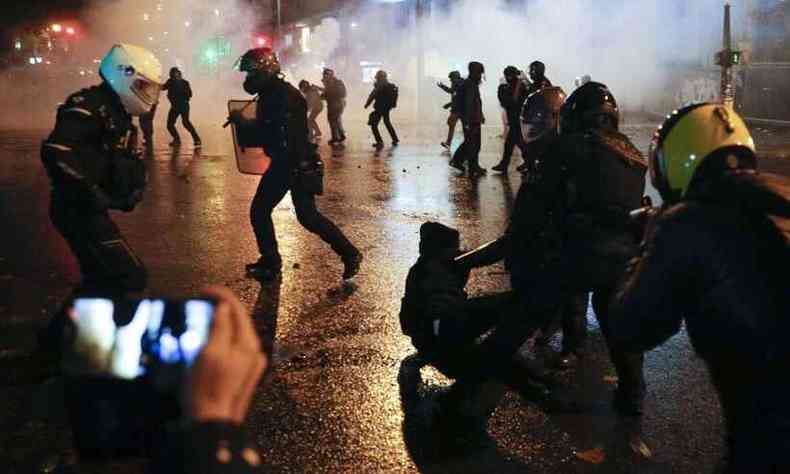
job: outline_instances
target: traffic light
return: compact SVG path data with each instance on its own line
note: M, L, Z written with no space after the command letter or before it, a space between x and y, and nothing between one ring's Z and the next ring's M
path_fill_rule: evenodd
M729 51L725 50L717 53L716 56L716 65L724 67L730 67L739 65L741 62L742 51Z
M216 66L223 58L231 55L231 44L225 37L215 37L205 40L200 47L198 53L198 59L199 63L205 66Z

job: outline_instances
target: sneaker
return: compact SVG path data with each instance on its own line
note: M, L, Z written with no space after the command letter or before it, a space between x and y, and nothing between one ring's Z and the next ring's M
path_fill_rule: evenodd
M264 261L263 259L259 259L257 262L246 265L246 273L250 276L260 281L271 281L277 278L281 273L282 266L281 262Z
M500 163L492 167L492 170L502 173L506 173L508 169L507 163L501 162Z
M441 146L447 150L449 151L452 145L446 142L441 142Z
M382 143L374 143L372 146L377 150L382 150L384 148L384 144Z
M523 174L527 173L530 171L530 167L528 163L523 163L523 164L518 166L517 169L517 171Z
M358 252L347 257L343 257L342 259L344 266L344 271L342 276L343 280L350 280L359 272L363 256L361 253Z

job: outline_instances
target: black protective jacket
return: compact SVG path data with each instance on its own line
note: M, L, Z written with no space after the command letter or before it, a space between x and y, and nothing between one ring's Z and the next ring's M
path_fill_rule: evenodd
M373 103L375 112L387 112L396 107L397 106L398 92L397 86L389 82L377 83L366 101L365 108L369 107L371 103Z
M70 96L58 109L55 128L42 145L41 157L52 183L53 198L64 204L82 209L102 211L111 208L130 210L139 201L146 180L144 163L136 156L137 131L117 96L106 83L82 90Z
M629 216L630 210L639 208L644 190L646 165L641 154L625 135L615 131L591 130L583 133L555 136L541 143L542 159L534 182L522 186L518 193L508 228L504 236L456 259L456 264L465 269L489 265L504 258L514 289L534 287L537 281L544 288L552 288L557 293L542 295L549 299L555 299L565 292L613 287L630 259L638 253L638 241Z
M510 126L520 126L520 114L523 106L527 98L527 89L517 82L515 83L509 83L501 84L498 89L498 97L500 104L507 114L508 120Z
M170 78L165 83L161 89L167 91L167 96L169 100L174 107L186 107L193 95L190 84L187 80Z
M314 160L317 155L309 151L314 148L309 141L309 130L307 124L307 103L300 91L287 82L277 78L265 91L261 93L257 102L257 116L263 148L273 161L271 166L285 166L292 169L305 161Z
M591 130L582 133L558 136L545 147L535 183L520 188L508 232L509 248L506 264L513 278L530 280L537 275L554 275L567 285L580 289L588 289L613 286L627 263L637 252L638 241L630 226L629 211L639 208L645 185L646 164L641 154L625 135L615 131Z
M626 351L645 351L656 347L678 332L684 320L695 351L706 361L720 397L729 432L732 472L788 472L774 466L790 467L786 460L790 445L790 346L786 343L790 329L790 281L786 273L790 267L790 181L783 177L749 172L734 172L714 181L701 182L693 186L683 202L663 210L653 221L639 258L632 263L619 291L612 310L611 340Z

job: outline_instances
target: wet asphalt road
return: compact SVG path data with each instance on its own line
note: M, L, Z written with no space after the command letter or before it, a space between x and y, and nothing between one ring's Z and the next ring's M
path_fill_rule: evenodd
M351 130L348 148L333 152L324 144L327 194L319 199L319 209L336 221L365 254L363 269L352 287L341 286L342 264L326 245L298 225L288 196L273 214L286 267L280 284L263 285L244 277L243 265L258 258L247 213L258 179L237 173L226 131L201 127L206 146L200 154L186 147L174 152L163 146L165 133L158 131L159 145L149 160L150 186L144 202L131 214L116 214L116 219L130 243L149 268L151 293L179 297L195 294L206 284L221 283L235 290L250 309L268 349L273 351L274 368L256 396L246 425L273 472L380 472L693 473L710 472L722 447L720 410L704 369L682 334L647 356L646 375L649 386L642 436L654 453L650 460L636 455L627 445L627 431L607 406L616 382L593 315L589 315L592 336L581 367L562 377L579 397L600 401L593 413L548 417L513 393L508 394L488 423L488 439L474 438L450 443L430 430L431 399L448 381L430 369L416 370L407 357L414 351L400 331L397 316L407 270L416 258L419 225L431 219L459 228L465 245L471 247L500 236L521 179L514 170L507 176L492 174L475 182L456 175L438 146L444 130L408 127L401 131L402 146L376 153L369 149L369 133L359 125ZM0 463L11 472L29 472L70 445L58 411L40 395L47 392L27 381L37 368L29 362L33 326L44 322L78 278L76 264L47 219L48 184L38 159L38 144L45 132L0 131L0 288ZM509 285L502 265L474 272L469 288L471 295L507 289ZM497 162L502 144L496 128L485 129L482 165L489 167ZM644 150L652 129L637 119L625 129ZM763 139L773 155L784 154L787 135L766 131ZM786 158L765 160L763 167L790 175ZM114 468L112 472L135 472L128 466Z

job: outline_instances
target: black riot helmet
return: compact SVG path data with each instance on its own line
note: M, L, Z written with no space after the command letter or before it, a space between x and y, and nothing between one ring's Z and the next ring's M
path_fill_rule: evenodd
M606 85L596 82L588 82L574 91L565 102L560 112L560 133L564 134L581 132L585 130L599 128L607 128L618 130L619 126L619 109L615 98Z
M182 77L182 73L178 67L172 67L169 72L169 77L172 79L179 79Z
M530 64L529 69L529 74L530 78L533 82L537 82L543 79L545 77L546 65L540 61L535 61Z
M256 94L260 93L274 80L279 78L281 73L281 66L276 54L271 48L263 47L249 50L242 56L238 60L236 64L239 71L248 73L244 85L244 90L251 94Z
M461 74L459 71L455 70L449 73L448 78L452 81L461 80L462 78Z
M566 95L562 88L558 87L545 87L531 94L527 99L521 111L521 123L522 137L525 143L530 143L539 139L548 134L557 132L560 111L566 99Z

